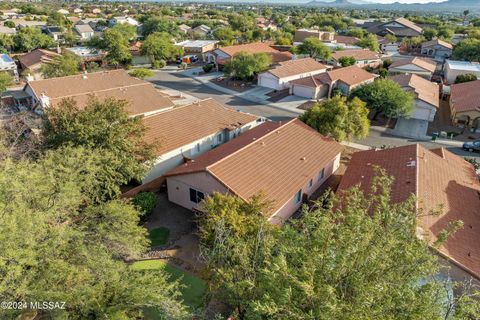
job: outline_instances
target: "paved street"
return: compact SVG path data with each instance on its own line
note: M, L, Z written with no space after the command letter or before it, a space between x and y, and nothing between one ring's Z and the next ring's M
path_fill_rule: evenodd
M220 92L200 83L193 79L178 72L157 72L155 76L149 79L152 83L186 93L196 97L200 99L213 98L224 104L237 110L265 117L275 121L286 120L290 119L299 115L287 111L264 105L255 103L244 99ZM446 147L450 151L461 156L477 158L480 162L480 153L468 153L457 147L451 147L429 141L422 141L394 136L379 131L371 130L369 136L365 139L361 141L355 141L361 144L376 147L380 147L384 145L397 146L401 146L415 143L419 143L428 148L437 148L442 146Z

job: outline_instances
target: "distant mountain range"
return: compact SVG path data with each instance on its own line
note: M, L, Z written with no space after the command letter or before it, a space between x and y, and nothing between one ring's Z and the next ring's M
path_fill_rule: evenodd
M471 11L480 11L480 0L450 0L438 3L439 2L405 4L397 2L389 4L376 3L375 0L368 1L362 0L335 0L331 1L325 0L314 0L306 3L305 5L312 6L352 7L359 6L365 8L395 9L404 10L432 10L437 11L441 10L456 11L469 9Z

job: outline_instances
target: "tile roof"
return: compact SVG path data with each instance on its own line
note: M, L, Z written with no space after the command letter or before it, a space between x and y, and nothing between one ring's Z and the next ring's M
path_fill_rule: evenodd
M401 17L394 20L394 21L403 25L420 33L424 32L422 28L411 21L407 19Z
M303 187L310 178L318 175L320 170L328 165L344 148L338 143L331 139L324 137L298 119L294 119L218 161L208 166L206 170L235 194L243 199L247 200L260 192L265 193L265 200L272 203L271 209L267 214L271 215L277 211L294 196L296 192Z
M373 60L380 59L380 54L369 50L363 49L357 49L353 50L345 50L337 51L332 54L332 58L337 61L342 57L353 57L357 60Z
M356 37L346 36L338 35L334 35L334 41L335 39L337 43L340 43L350 45L354 45L360 40Z
M366 71L365 70L354 65L355 66L350 66L342 68L332 70L327 72L331 80L334 81L340 80L350 86L359 84L364 82L375 78L376 76Z
M39 63L51 62L55 57L59 57L61 55L55 52L43 49L37 49L23 55L18 55L18 59L23 68L29 68Z
M480 112L480 80L475 80L477 81L473 81L457 84L451 85L450 100L450 105L454 108L456 112L476 111Z
M222 47L217 49L222 51L231 57L241 52L246 52L254 54L255 53L266 53L273 57L272 58L273 62L279 62L284 61L291 60L293 55L289 52L281 52L271 47L268 43L262 42L258 42L254 43L244 44Z
M321 70L326 70L327 66L324 65L311 58L302 58L304 59L291 60L283 62L280 62L280 64L274 68L267 71L278 78L282 78L297 75L311 72Z
M85 33L94 32L94 31L89 24L78 24L74 26L74 28L77 32L81 34L81 33Z
M399 84L401 87L406 88L416 93L416 98L421 100L427 103L432 105L437 108L439 107L439 86L435 83L431 82L424 78L414 74L401 74L399 75L391 76L388 78Z
M469 71L476 72L480 72L480 63L478 62L459 61L457 60L447 60L449 59L445 60L445 65L448 65L449 68L453 70Z
M453 49L453 47L451 44L440 39L436 39L428 41L422 43L422 48L436 45L440 45L449 49Z
M402 59L395 61L391 64L389 68L396 68L410 64L412 64L423 69L433 73L436 69L437 64L434 60L427 58L412 57L410 58Z
M218 102L212 99L207 99L188 105L174 108L170 110L146 117L143 120L147 128L145 139L148 143L158 143L157 154L160 155L176 149L203 138L216 133L222 130L233 130L246 124L256 120L257 116L239 112L224 106Z
M341 182L338 190L344 190L358 184L365 193L369 190L374 174L373 166L379 166L384 168L388 174L394 177L391 194L391 202L396 203L401 202L413 194L417 199L417 206L427 212L437 209L441 204L443 214L436 216L419 217L418 222L419 236L426 239L431 243L435 241L440 232L452 221L462 220L465 226L458 231L437 250L446 257L478 278L480 278L480 217L480 183L477 177L473 166L459 157L444 149L428 150L419 145L410 145L391 149L363 151L354 154Z
M92 96L102 100L111 97L117 99L123 99L129 102L126 111L133 115L137 115L154 111L173 107L173 102L168 98L159 93L150 83L130 76L122 69L117 70L106 71L55 78L31 81L27 85L31 87L37 97L43 93L49 98L50 102L53 106L57 105L61 100L70 98L76 101L79 107L84 106Z

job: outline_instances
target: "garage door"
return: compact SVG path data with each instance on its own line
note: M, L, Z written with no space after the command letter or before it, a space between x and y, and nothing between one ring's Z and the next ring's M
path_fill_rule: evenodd
M312 88L307 87L299 86L294 85L293 90L293 94L297 96L306 98L310 99L314 98L314 89Z
M265 77L262 77L260 74L258 81L258 85L264 87L271 88L276 90L278 87L278 80Z

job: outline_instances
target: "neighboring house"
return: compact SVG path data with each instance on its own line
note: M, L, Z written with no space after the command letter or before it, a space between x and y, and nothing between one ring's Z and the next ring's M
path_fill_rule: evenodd
M136 42L131 43L129 49L129 50L132 55L132 65L137 66L151 66L152 60L151 62L151 57L142 54L141 49L142 42L138 41L134 41Z
M153 166L141 181L147 185L161 183L166 172L181 164L186 160L194 158L232 139L245 131L258 125L262 121L256 116L239 112L226 107L212 99L207 99L184 106L175 107L169 111L146 117L142 119L147 129L145 133L145 142L158 144L156 151L157 158Z
M73 13L78 14L82 13L83 11L83 10L79 8L75 8L73 11Z
M75 32L80 38L83 41L91 39L94 35L95 32L89 24L78 24L73 27Z
M47 25L47 22L45 21L28 20L20 19L11 19L11 21L13 21L15 25L18 30L27 27L33 27L41 29Z
M466 34L454 34L452 38L452 40L451 40L453 45L457 45L460 42L467 38L469 36Z
M192 30L193 29L189 26L185 24L182 24L178 26L179 29L182 33L187 34L191 32Z
M450 90L450 96L449 100L452 118L455 123L468 127L473 131L480 132L480 80L451 85Z
M248 202L253 196L261 194L270 205L263 213L272 224L282 224L296 212L302 205L340 166L340 157L343 147L332 139L326 138L299 120L295 119L283 124L265 123L221 146L166 173L169 200L188 209L201 209L199 202L214 192L218 192L237 196Z
M331 42L334 40L334 36L335 36L334 32L316 30L314 29L299 29L295 31L294 39L293 42L295 43L299 43L303 42L306 38L311 38L311 37L327 42Z
M292 60L293 55L289 52L281 52L273 48L269 44L262 42L258 42L254 43L244 44L238 45L228 46L215 49L211 52L207 53L207 58L208 62L212 62L221 67L230 61L233 56L241 52L245 52L253 54L258 53L265 53L269 55L272 59L272 64Z
M92 13L94 14L98 14L102 13L102 10L98 8L94 8L93 10L92 8Z
M444 66L443 70L444 74L444 80L446 80L447 84L453 84L459 75L472 74L476 75L478 80L480 77L480 63L476 62L459 61L453 60L446 60Z
M280 90L289 88L289 82L301 78L307 77L326 72L328 67L318 62L311 58L305 58L303 59L291 60L283 62L273 68L258 75L258 85L264 87L271 88L275 90Z
M433 60L428 58L410 57L412 58L400 59L395 61L389 66L388 70L389 74L394 74L407 73L416 74L430 80L437 67L437 63Z
M51 37L55 42L58 42L62 40L63 38L63 32L61 28L56 26L46 26L42 28L42 32L47 35Z
M132 77L123 69L106 71L55 78L31 81L26 84L23 90L29 98L16 102L19 104L41 113L45 108L55 107L65 99L73 99L79 108L85 107L91 98L95 98L101 101L109 98L113 98L127 101L126 111L132 116L147 116L173 108L174 104L170 99L162 94L149 82Z
M195 55L204 62L207 58L206 53L215 49L217 46L218 41L214 40L187 40L175 44L175 46L181 47L184 51L184 55Z
M338 35L334 35L333 40L333 42L339 45L346 46L352 46L356 45L359 40L358 38L349 36Z
M397 41L395 42L390 41L383 37L377 35L377 40L380 46L381 53L382 52L386 54L393 55L400 53L399 52L399 48L400 50L401 43Z
M192 29L192 32L196 35L202 37L206 37L211 34L212 30L211 28L205 25L201 25Z
M14 35L16 34L16 30L17 29L13 28L6 27L2 25L1 27L0 25L0 34L8 35L12 36L10 35Z
M453 46L451 44L439 39L436 39L422 43L421 48L421 54L438 61L443 61L448 58L452 55Z
M15 82L19 82L19 77L16 63L14 61L8 54L0 54L0 72L4 72L9 74L14 80Z
M65 9L58 9L60 10L56 10L58 11L56 12L64 15L68 15L69 13L69 11Z
M40 70L44 63L50 63L57 57L61 55L55 52L43 49L37 49L25 54L17 56L22 71L22 75L25 76L27 72L36 79L41 79L42 77Z
M381 54L365 49L361 49L357 50L345 50L337 51L332 54L331 63L335 66L341 66L339 59L342 57L353 57L356 61L356 65L359 67L370 67L375 68L382 65Z
M116 16L118 17L114 17L108 20L109 25L123 24L127 24L137 27L141 24L138 21L128 16Z
M371 191L371 184L375 174L374 167L378 166L386 170L386 174L394 178L391 186L390 201L394 204L407 200L411 195L415 196L416 208L423 210L423 214L417 218L416 235L432 244L439 238L443 230L448 230L449 224L459 220L463 222L463 226L438 247L431 246L450 266L451 270L441 270L457 281L467 280L473 277L478 285L480 277L480 235L478 231L480 227L480 184L473 165L443 148L429 150L417 144L382 150L361 151L354 153L339 185L338 192L357 186L368 196ZM441 214L437 215L427 214L441 209Z
M419 26L405 18L398 18L389 22L374 24L365 24L368 32L381 36L389 34L396 36L397 38L414 37L422 35L423 29Z
M95 62L101 65L105 54L103 51L95 48L83 46L77 46L75 47L65 48L65 50L75 55L79 58L82 63L93 62Z
M370 83L374 81L376 76L356 66L348 66L350 67L341 68L329 71L312 76L301 78L296 80L290 81L290 93L297 96L312 99L321 99L330 97L333 89L338 89L344 95L348 95L352 89L360 85Z

